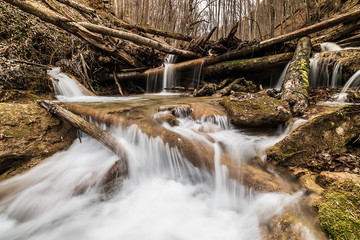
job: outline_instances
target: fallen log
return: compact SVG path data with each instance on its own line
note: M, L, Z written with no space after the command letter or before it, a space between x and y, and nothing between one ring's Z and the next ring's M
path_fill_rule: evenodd
M38 104L52 114L53 114L64 120L76 128L91 136L97 140L101 143L120 157L121 161L126 163L127 159L125 150L123 148L112 135L98 127L88 122L79 116L67 110L59 105L46 100L39 100Z
M194 38L179 33L164 31L144 26L133 25L125 22L111 15L106 16L111 18L113 23L115 26L123 28L127 30L138 30L136 31L152 34L158 36L185 41L190 41Z
M308 79L309 67L310 69L309 61L310 63L311 46L310 37L302 37L299 41L295 52L292 61L291 61L283 81L282 85L281 100L289 103L291 110L294 115L303 115L308 106L309 95L308 92L309 84Z
M222 62L203 68L202 74L205 76L217 76L226 74L230 74L238 72L256 71L260 69L269 68L274 67L279 65L283 65L291 60L293 53L285 53L263 57L257 58L248 59L244 59ZM159 69L151 69L142 73L138 72L118 73L117 74L118 79L123 80L132 80L146 78L149 76L154 75L154 72L158 74L162 74L162 71L158 72ZM179 64L174 64L174 71L180 72L184 69L178 68ZM193 60L194 63L200 62L201 65L202 58L197 60Z
M147 46L152 48L166 53L178 55L183 56L189 58L196 58L201 56L196 53L189 51L178 49L162 43L161 42L132 33L114 29L86 22L78 22L79 25L83 27L92 32L99 33L105 35L114 37L130 41L136 44L141 45Z
M309 34L317 32L327 28L335 26L344 23L354 21L360 17L360 8L358 8L353 11L325 21L320 23L315 24L308 27L303 28L284 35L266 40L254 45L246 47L220 55L216 56L210 56L188 61L175 64L172 66L175 71L181 72L191 70L198 66L203 65L204 67L212 65L218 63L231 60L239 59L245 56L275 45L281 43L303 37ZM163 74L164 67L159 68L150 69L142 74L138 74L128 75L129 79L141 79L146 80L148 76L154 76Z
M292 52L286 53L268 56L262 57L260 58L244 59L229 61L218 63L211 66L206 67L203 72L204 76L209 76L213 77L222 75L226 75L234 73L248 72L259 71L259 69L263 69L270 68L285 64L291 60L293 56Z
M108 41L89 31L75 22L72 22L72 20L61 15L47 8L38 2L33 1L29 0L4 0L7 2L17 7L26 12L38 17L42 20L46 22L50 23L61 28L70 33L107 52L115 55L123 61L131 66L138 67L143 67L143 65L134 58L128 54L116 48L116 46L110 41Z
M88 15L94 16L96 15L96 11L95 10L84 5L75 1L71 0L55 0L57 1L67 5L83 13L90 14Z

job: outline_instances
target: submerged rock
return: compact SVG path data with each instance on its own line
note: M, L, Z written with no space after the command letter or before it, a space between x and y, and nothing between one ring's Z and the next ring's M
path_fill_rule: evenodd
M250 94L240 93L234 98L226 99L221 102L227 112L232 123L235 125L243 127L277 126L279 124L283 124L291 118L291 113L288 104L279 100L270 97L264 94Z
M333 162L331 157L327 158L325 154L320 157L315 157L321 153L337 154L342 153L346 150L345 145L354 138L360 135L360 106L347 106L336 111L313 118L296 129L279 143L267 150L267 161L275 165L303 167L317 172L332 169Z
M0 103L0 180L24 171L40 162L40 160L50 156L58 151L62 150L70 146L75 137L75 131L69 124L65 123L58 119L49 115L46 111L34 103L25 104L13 103Z
M210 118L217 116L226 116L226 113L223 108L216 103L217 104L205 103L191 103L190 106L192 110L192 115L193 119L197 120L201 118L201 117Z

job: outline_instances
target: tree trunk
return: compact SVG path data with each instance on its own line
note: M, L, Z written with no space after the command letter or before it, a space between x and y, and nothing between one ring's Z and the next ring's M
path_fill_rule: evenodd
M276 66L285 64L291 60L293 56L292 52L288 53L280 54L277 55L267 56L259 58L245 59L229 61L219 63L209 66L204 69L203 74L210 77L217 76L224 76L229 74L249 72L258 71L263 69L276 67Z
M142 45L147 46L166 53L178 55L183 56L189 58L195 58L200 56L199 54L189 51L178 49L151 39L150 38L146 38L136 34L119 30L113 29L98 25L86 22L78 22L79 25L85 28L90 31L126 40L133 42L139 45Z
M59 105L46 100L42 100L38 102L40 106L44 108L52 114L53 114L64 120L76 128L79 129L97 140L101 143L120 157L121 161L127 162L126 153L122 146L118 142L114 137L107 132L96 126L88 122L79 116L67 110Z
M306 110L308 106L308 102L309 98L308 91L309 84L308 79L309 67L309 62L311 51L311 43L309 37L304 37L299 40L296 51L287 71L283 81L282 87L281 100L288 102L290 106L291 110L294 115L303 115Z
M290 61L294 53L285 53L276 55L250 59L243 59L223 62L208 66L204 68L203 73L206 76L212 77L215 76L221 76L238 72L246 72L257 71L265 68L269 68L284 64ZM137 72L123 73L118 73L117 76L119 80L124 80L147 79L148 76L154 76L157 74L163 74L163 68L159 69L150 69L142 73ZM196 66L201 65L202 58L192 61L193 65L186 68L182 68L180 64L174 64L173 67L174 71L183 72L194 69Z

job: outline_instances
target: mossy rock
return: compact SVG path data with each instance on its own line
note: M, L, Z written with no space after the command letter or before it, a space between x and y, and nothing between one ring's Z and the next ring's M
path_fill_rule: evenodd
M236 98L226 98L220 102L224 107L229 117L231 122L235 125L242 127L251 127L272 126L276 126L284 123L291 118L291 113L288 104L279 100L270 97L263 94L252 94L238 93Z
M267 150L267 161L275 165L302 167L318 172L328 170L331 166L331 162L322 161L315 159L318 152L325 151L330 153L328 154L339 154L345 151L346 149L345 145L355 137L360 136L360 106L353 105L344 107L338 110L315 117L302 125L296 129L284 139Z
M360 239L360 185L350 181L343 182L336 182L329 187L324 194L322 201L318 204L319 212L319 219L322 227L329 235L330 239L339 240L345 240Z
M10 103L21 102L23 103L32 102L40 99L40 97L28 91L14 90L1 90L0 88L0 102L5 102Z
M9 103L0 103L0 180L7 178L30 168L38 163L43 159L48 157L61 150L63 150L70 146L75 137L75 131L70 125L52 116L45 110L34 103L27 104Z

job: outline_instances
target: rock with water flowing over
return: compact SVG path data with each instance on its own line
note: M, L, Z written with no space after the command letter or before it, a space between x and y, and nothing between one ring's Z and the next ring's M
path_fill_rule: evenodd
M226 99L221 102L227 112L230 119L233 124L238 126L245 127L273 126L285 123L287 121L291 118L291 113L288 104L279 100L270 97L266 94L262 93L254 94L239 93L236 97L231 97Z
M332 158L331 154L342 154L346 149L346 144L350 143L360 135L360 106L347 106L331 113L321 115L310 120L309 122L305 123L296 129L283 140L267 150L267 161L275 165L288 166L304 167L314 171L333 170L341 165L351 164L349 163L343 163ZM326 153L329 153L328 158Z
M0 175L0 179L3 179L28 169L40 162L40 160L52 155L53 154L70 146L75 136L75 131L67 124L54 117L52 117L43 109L32 103L27 104L13 103L6 103L2 102L0 105L0 120L1 124L0 133Z

